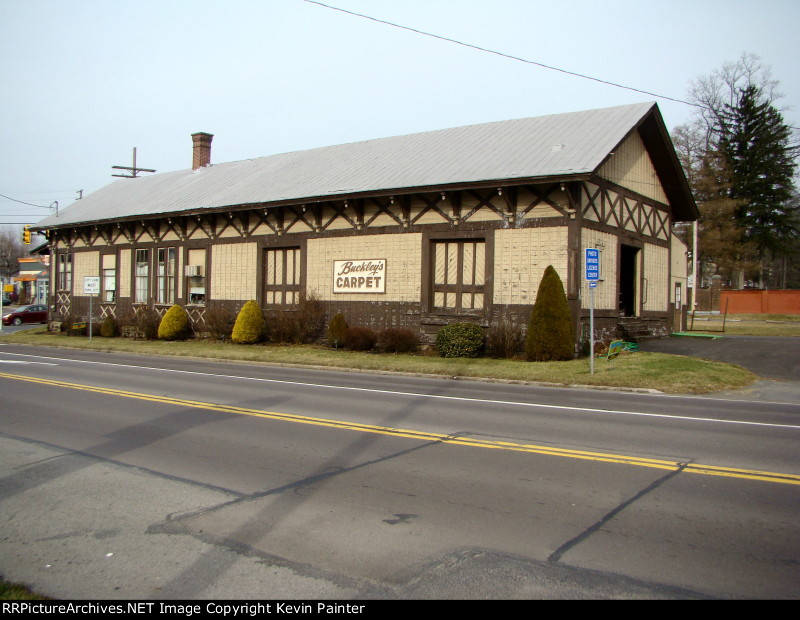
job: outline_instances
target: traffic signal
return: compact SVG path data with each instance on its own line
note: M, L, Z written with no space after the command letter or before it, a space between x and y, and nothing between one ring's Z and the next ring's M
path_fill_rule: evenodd
M31 234L29 225L25 225L23 231L22 239L23 239L24 244L29 245L31 242Z

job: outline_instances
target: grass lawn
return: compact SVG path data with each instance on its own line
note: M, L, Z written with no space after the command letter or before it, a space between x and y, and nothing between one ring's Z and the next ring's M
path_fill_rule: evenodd
M0 600L51 600L46 597L37 594L31 591L25 586L8 582L0 578Z
M725 323L725 329L724 334L733 335L767 336L800 337L800 315L739 314L734 315L728 314ZM722 334L723 316L718 314L696 314L694 321L693 331ZM687 329L691 322L691 315L687 319Z
M236 362L293 365L367 371L386 371L416 374L567 385L586 385L622 388L648 388L670 393L705 393L742 387L755 380L756 376L741 367L689 357L652 353L626 353L610 362L603 358L595 359L595 373L591 374L587 358L563 362L533 362L484 358L469 359L465 358L447 359L428 354L382 354L334 350L318 345L240 345L203 340L173 341L146 341L123 338L79 337L47 332L45 328L36 328L2 336L2 342L52 346L149 355L177 356L216 359Z

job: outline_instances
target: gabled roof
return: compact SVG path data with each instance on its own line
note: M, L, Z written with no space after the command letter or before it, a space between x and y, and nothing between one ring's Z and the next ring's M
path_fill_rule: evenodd
M36 224L38 230L86 223L150 217L167 214L192 213L256 204L267 206L380 193L450 189L487 184L521 183L527 181L564 181L589 178L630 133L639 130L662 180L677 220L695 218L697 211L656 103L645 103L579 112L481 124L313 149L117 181Z

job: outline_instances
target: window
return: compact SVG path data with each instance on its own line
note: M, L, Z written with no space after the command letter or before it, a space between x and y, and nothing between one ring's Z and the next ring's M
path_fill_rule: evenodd
M485 242L481 240L468 240L466 241L443 241L433 243L433 310L439 312L474 314L482 312L484 307L485 279Z
M205 305L206 279L204 275L206 264L206 249L190 249L187 253L187 263L184 270L188 295L188 304L195 305Z
M265 250L265 304L272 305L293 305L299 303L300 289L300 248L283 248L279 249Z
M102 301L106 303L114 303L116 300L116 254L108 254L102 256Z
M116 268L103 268L103 301L107 303L115 303L116 283Z
M136 249L135 278L135 303L148 303L149 295L149 266L150 251L146 249Z
M173 305L175 301L175 281L176 259L176 252L175 248L159 248L157 251L157 303Z
M58 290L70 291L72 283L72 254L68 253L59 254L58 267Z

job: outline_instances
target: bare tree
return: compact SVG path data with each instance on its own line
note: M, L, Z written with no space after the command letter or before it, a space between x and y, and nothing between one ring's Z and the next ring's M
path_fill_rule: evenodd
M12 274L18 270L18 259L27 256L27 250L21 239L21 234L18 230L5 228L0 230L0 274L6 282Z
M773 78L769 67L764 65L757 55L744 52L738 60L725 62L722 67L705 76L700 76L691 82L689 93L690 100L699 105L698 111L697 126L703 128L707 147L716 144L722 136L726 123L726 111L739 107L744 92L748 89L754 87L759 89L765 103L772 105L783 96L778 90L779 82Z

